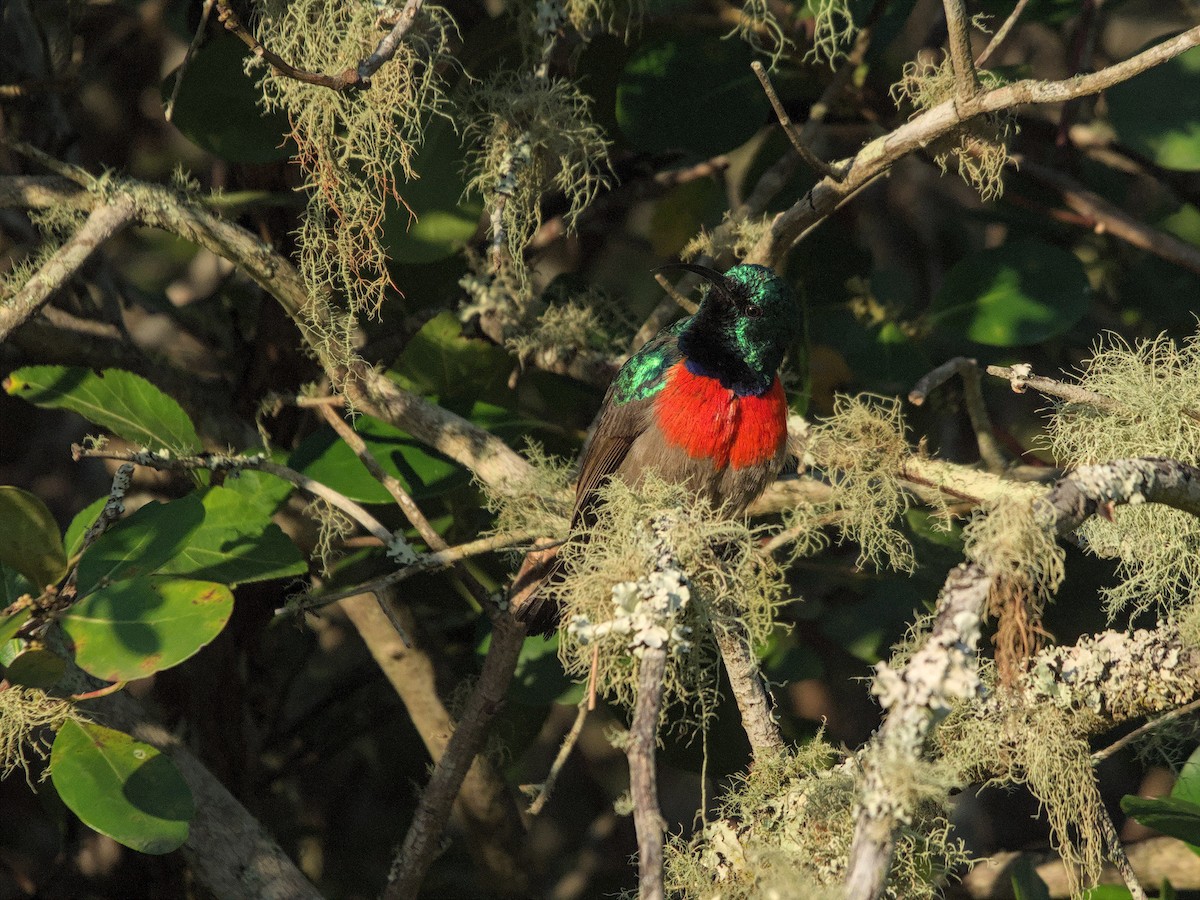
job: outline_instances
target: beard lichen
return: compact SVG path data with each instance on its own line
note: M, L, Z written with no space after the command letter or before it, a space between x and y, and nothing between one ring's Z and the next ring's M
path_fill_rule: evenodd
M806 459L825 474L834 492L828 501L799 507L785 517L785 528L796 532L793 557L819 551L829 542L822 529L832 524L839 532L839 541L851 540L859 545L858 565L912 571L914 560L911 543L894 524L908 507L909 500L899 480L910 453L904 434L904 425L898 403L888 397L837 397L833 415L809 429Z
M491 212L493 238L521 282L526 278L523 253L542 224L542 202L545 195L556 190L568 201L564 221L572 229L581 213L608 183L608 142L591 117L591 101L573 82L543 77L534 72L505 72L491 78L473 93L473 111L465 131L468 142L477 148L469 155L469 168L474 172L466 190L483 196Z
M1192 416L1200 407L1200 337L1194 336L1180 346L1164 335L1130 345L1114 334L1098 344L1092 357L1083 363L1078 385L1113 401L1111 409L1075 402L1058 404L1047 425L1046 442L1057 460L1070 467L1136 456L1163 456L1193 465L1200 463L1200 426ZM1152 608L1173 609L1192 602L1200 591L1200 520L1187 513L1151 503L1121 506L1111 522L1095 515L1078 530L1088 550L1099 556L1116 559L1121 583L1103 591L1110 616L1128 607L1135 615Z
M32 787L30 767L33 757L44 763L49 757L54 732L68 719L83 719L71 702L50 696L42 690L11 685L0 691L0 777L7 777L19 768ZM48 767L42 774L43 778L50 773Z
M664 623L649 623L666 630L672 652L668 658L661 722L684 734L699 727L716 704L718 654L713 633L737 620L745 629L752 646L762 646L770 634L783 585L781 571L758 550L756 535L743 520L726 518L677 484L668 484L650 474L635 488L614 479L602 489L598 520L585 539L570 542L561 549L565 573L557 591L568 627L560 633L560 658L569 673L582 679L595 674L596 690L631 708L637 695L638 665L625 620L637 625L650 613L645 580L663 569L664 546L669 549L670 569L681 577L653 587L668 600Z
M1010 686L1040 645L1045 633L1041 626L1044 607L1057 591L1065 576L1065 550L1057 540L1054 510L1042 499L1030 500L1018 496L1000 498L984 505L963 530L966 558L981 565L990 575L989 611L998 621L994 641L1001 682Z
M766 897L838 898L844 895L843 883L854 830L855 805L858 792L856 767L819 736L799 748L756 761L752 770L735 782L722 801L718 818L710 822L693 839L671 838L665 851L665 875L668 889L680 897L748 900ZM899 898L936 897L938 880L967 861L962 843L952 838L942 807L936 802L919 803L913 824L900 832L886 895Z
M344 297L351 317L377 315L391 285L382 238L385 215L403 211L403 183L419 176L412 168L413 156L431 116L444 113L445 100L441 75L455 26L447 11L426 4L393 58L376 72L368 89L337 92L268 71L259 82L267 110L282 109L288 116L309 203L299 231L300 268L315 303L326 309L332 296ZM298 68L316 72L343 72L369 55L385 32L379 22L380 8L368 2L330 3L325 0L256 0L256 24L264 43ZM324 351L343 361L349 356L349 324L343 319L337 324L313 321L323 331ZM248 68L261 62L251 56Z
M953 161L960 177L974 188L984 201L999 199L1004 191L1003 172L1009 160L1008 143L1019 129L1011 112L1001 111L974 117L950 133L929 145L934 159L944 175ZM931 109L952 98L955 92L955 81L950 59L947 55L938 65L925 60L909 61L904 66L901 79L891 89L892 100L898 105L908 101L919 113ZM978 74L984 88L995 88L1004 82L997 74L982 69Z

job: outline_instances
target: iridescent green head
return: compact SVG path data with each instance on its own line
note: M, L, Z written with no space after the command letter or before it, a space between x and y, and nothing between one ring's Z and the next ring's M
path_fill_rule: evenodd
M681 264L665 268L683 268L703 276L712 286L697 312L680 331L679 346L691 371L720 379L724 386L742 395L763 393L770 388L787 350L801 335L802 312L795 294L787 283L769 268L751 264L736 265L723 274L701 266Z

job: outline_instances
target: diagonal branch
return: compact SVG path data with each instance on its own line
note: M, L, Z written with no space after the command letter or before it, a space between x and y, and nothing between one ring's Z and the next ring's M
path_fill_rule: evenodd
M38 270L15 295L0 305L0 341L6 340L10 333L33 315L61 289L99 247L131 224L135 217L134 207L129 198L117 197L111 201L94 207L83 224Z

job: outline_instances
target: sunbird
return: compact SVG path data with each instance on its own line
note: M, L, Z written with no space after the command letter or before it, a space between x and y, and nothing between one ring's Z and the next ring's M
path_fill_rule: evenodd
M787 401L778 373L788 347L801 335L802 312L796 296L787 283L768 267L740 263L724 273L690 263L662 267L684 269L701 276L712 285L696 313L665 328L624 363L606 393L592 438L580 462L570 539L584 539L597 521L598 491L607 480L615 477L635 486L651 470L668 482L685 483L691 492L732 516L745 510L779 474L787 454ZM551 634L559 622L559 601L553 588L558 572L557 549L529 553L509 592L513 613L533 633Z

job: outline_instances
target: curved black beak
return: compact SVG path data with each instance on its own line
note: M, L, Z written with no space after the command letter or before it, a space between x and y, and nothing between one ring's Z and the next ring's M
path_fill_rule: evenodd
M678 270L687 271L700 276L710 283L719 287L726 288L725 276L721 273L708 267L696 264L682 263L669 263L650 270L655 273Z

